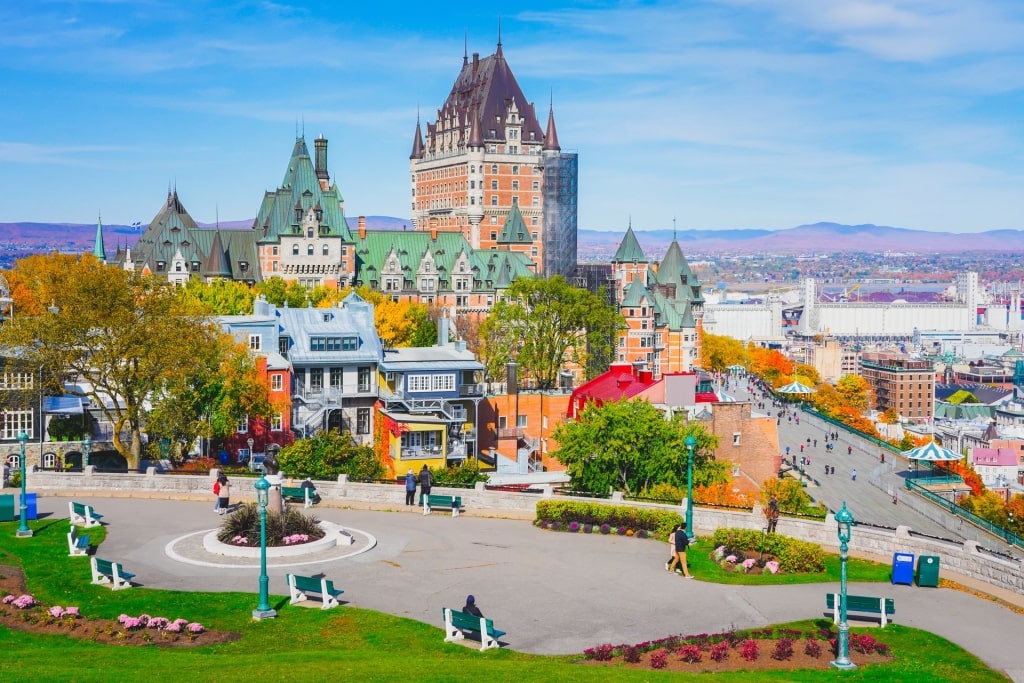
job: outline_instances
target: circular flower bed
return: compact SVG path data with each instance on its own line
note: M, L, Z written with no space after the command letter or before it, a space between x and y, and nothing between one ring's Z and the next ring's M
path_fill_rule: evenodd
M267 511L266 525L267 547L299 545L322 539L325 534L319 519L311 515L306 515L295 509L288 509L281 516L271 510ZM225 544L250 547L260 547L260 526L259 509L256 503L248 503L241 506L225 518L217 535L217 540Z
M711 554L711 558L717 562L722 569L733 572L753 574L772 573L780 573L780 562L775 556L755 550L742 550L730 548L726 546L718 546Z

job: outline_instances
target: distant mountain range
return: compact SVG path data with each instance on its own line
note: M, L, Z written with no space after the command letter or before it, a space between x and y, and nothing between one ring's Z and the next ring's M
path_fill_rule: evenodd
M660 230L634 231L641 245L651 256L663 253L675 235L686 253L786 254L852 252L906 252L921 253L980 251L1024 252L1024 230L1006 229L975 233L934 232L868 224L852 226L828 222L820 222L782 230L750 229L718 230ZM623 233L580 229L578 234L579 254L581 259L591 254L606 253L614 254Z
M687 254L812 254L844 252L906 252L921 253L984 251L1011 253L1024 252L1024 230L1006 229L975 233L930 232L869 224L852 226L828 222L821 222L782 230L750 229L718 230L636 230L635 234L648 256L657 258L663 253L675 235ZM0 223L0 267L8 267L15 259L29 254L53 251L78 252L92 250L96 224L42 223ZM578 234L578 253L581 261L607 260L614 254L623 236L624 232L581 229ZM132 246L143 231L124 225L104 225L105 246L110 254L120 246ZM411 221L387 216L366 216L367 229L411 230ZM221 229L246 229L252 225L252 219L220 222ZM349 218L351 229L356 230L357 218Z

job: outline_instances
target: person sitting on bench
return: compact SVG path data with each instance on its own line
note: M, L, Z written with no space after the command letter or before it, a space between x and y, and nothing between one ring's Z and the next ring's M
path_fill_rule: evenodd
M473 595L468 595L466 599L466 603L462 610L462 612L473 615L480 618L484 616L481 611L477 606Z

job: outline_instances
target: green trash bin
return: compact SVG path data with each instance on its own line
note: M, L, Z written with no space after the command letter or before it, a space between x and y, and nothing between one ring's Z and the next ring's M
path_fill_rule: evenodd
M7 521L13 521L15 510L14 495L4 494L0 496L0 522Z
M939 577L940 558L937 556L923 556L919 556L916 573L916 582L919 587L938 587Z

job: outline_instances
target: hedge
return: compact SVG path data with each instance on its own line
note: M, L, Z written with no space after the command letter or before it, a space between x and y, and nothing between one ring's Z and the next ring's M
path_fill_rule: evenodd
M685 519L678 513L670 510L625 506L620 506L580 501L542 500L536 504L536 521L547 521L568 524L572 522L597 526L604 524L614 527L623 527L635 530L644 530L656 539L665 539Z

